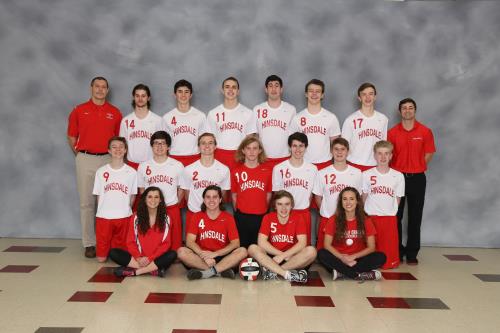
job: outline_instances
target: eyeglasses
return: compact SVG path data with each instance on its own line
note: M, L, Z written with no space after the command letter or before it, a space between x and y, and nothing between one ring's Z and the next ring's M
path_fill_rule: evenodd
M165 142L154 142L153 145L154 146L160 147L161 146L167 146L167 143Z

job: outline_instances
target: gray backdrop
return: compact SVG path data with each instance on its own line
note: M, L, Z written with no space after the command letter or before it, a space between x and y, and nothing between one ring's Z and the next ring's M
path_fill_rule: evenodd
M300 108L304 108L303 86L308 79L316 77L326 81L325 107L336 113L341 123L357 106L355 97L357 85L365 81L373 81L378 89L377 109L389 116L391 127L398 119L397 102L404 97L412 96L418 103L418 118L434 130L438 152L431 164L423 229L423 243L436 245L500 247L499 199L500 183L497 170L500 163L497 128L500 123L499 69L500 2L426 2L255 0L115 1L39 0L2 0L0 4L0 76L1 236L32 237L80 237L78 206L73 156L66 142L67 117L73 106L89 99L89 79L104 74L110 81L112 102L126 114L130 112L131 88L140 81L152 87L153 110L162 116L173 107L172 86L177 79L186 78L194 83L194 106L207 111L221 102L219 86L224 77L235 74L241 81L241 102L250 107L264 100L263 88L265 76L275 72L285 79L286 99Z

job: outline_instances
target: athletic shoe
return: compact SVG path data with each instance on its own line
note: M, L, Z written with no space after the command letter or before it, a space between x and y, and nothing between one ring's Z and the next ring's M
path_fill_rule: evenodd
M120 277L135 276L135 269L134 269L130 267L123 266L119 266L114 269L113 270L114 275Z
M278 276L277 273L273 272L274 271L269 270L262 266L261 275L263 280L278 280Z
M334 269L333 268L332 275L332 280L334 281L339 279L343 279L344 277L344 275L338 271Z
M226 270L225 270L220 273L220 276L224 278L235 279L235 275L234 271L230 268Z
M417 258L411 258L413 259L407 258L407 261L406 259L407 264L411 266L415 266L418 265L419 262Z
M306 283L308 279L306 270L298 270L300 271L294 270L290 270L290 280L291 282Z
M377 270L373 270L368 272L363 272L359 273L358 277L355 278L355 280L363 281L372 280L380 280L382 276L381 272Z
M201 279L202 277L202 272L199 270L195 269L191 269L187 272L187 276L188 280L192 280Z
M96 250L95 246L87 246L89 247L85 247L85 251L84 256L88 258L95 258L96 256Z

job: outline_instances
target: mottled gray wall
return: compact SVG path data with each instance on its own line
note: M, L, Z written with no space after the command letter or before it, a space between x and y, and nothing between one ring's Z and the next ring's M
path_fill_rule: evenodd
M355 89L363 81L374 81L379 91L377 108L389 116L392 126L397 120L396 105L401 98L411 96L418 100L418 118L434 130L439 151L431 164L423 233L423 243L441 245L500 247L500 224L496 220L500 213L498 167L500 163L497 128L500 123L499 68L500 2L426 2L254 0L237 1L223 0L148 1L2 0L0 4L0 118L1 194L0 235L24 237L79 237L79 221L73 157L66 143L67 117L73 106L87 99L89 79L96 75L104 75L111 81L111 100L126 114L130 112L130 90L136 83L143 82L152 86L153 110L162 115L175 104L171 94L173 82L181 78L192 80L195 88L195 105L205 111L220 103L219 84L229 74L241 79L242 102L251 107L263 99L263 81L268 74L277 73L285 79L286 98L300 109L304 106L303 87L307 80L316 76L327 82L325 107L335 112L341 121L356 108Z

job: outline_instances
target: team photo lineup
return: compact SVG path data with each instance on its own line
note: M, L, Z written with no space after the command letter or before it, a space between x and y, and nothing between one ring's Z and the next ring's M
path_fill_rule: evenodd
M399 111L399 122L390 127L388 117L375 109L377 94L375 85L367 82L354 89L360 106L341 123L334 113L321 107L326 85L320 79L312 79L305 84L304 92L307 105L301 112L282 99L284 84L278 75L269 75L262 84L268 99L250 109L239 102L239 83L236 77L227 77L219 86L224 102L206 113L192 106L193 86L188 80L178 80L171 91L176 101L176 107L162 115L150 111L152 94L146 84L137 84L132 90L132 112L126 115L107 101L109 86L107 78L98 76L90 81L90 99L74 108L69 115L67 133L68 144L75 155L77 188L79 193L82 236L85 257L104 262L110 259L118 265L114 270L116 276L133 276L147 274L163 277L167 269L178 260L185 267L187 279L194 280L219 276L234 279L237 275L246 280L282 280L307 283L309 267L316 261L332 274L332 279L381 280L381 269L393 269L404 263L417 266L426 186L426 169L436 150L432 131L416 119L417 103L413 98L404 98L395 106Z

